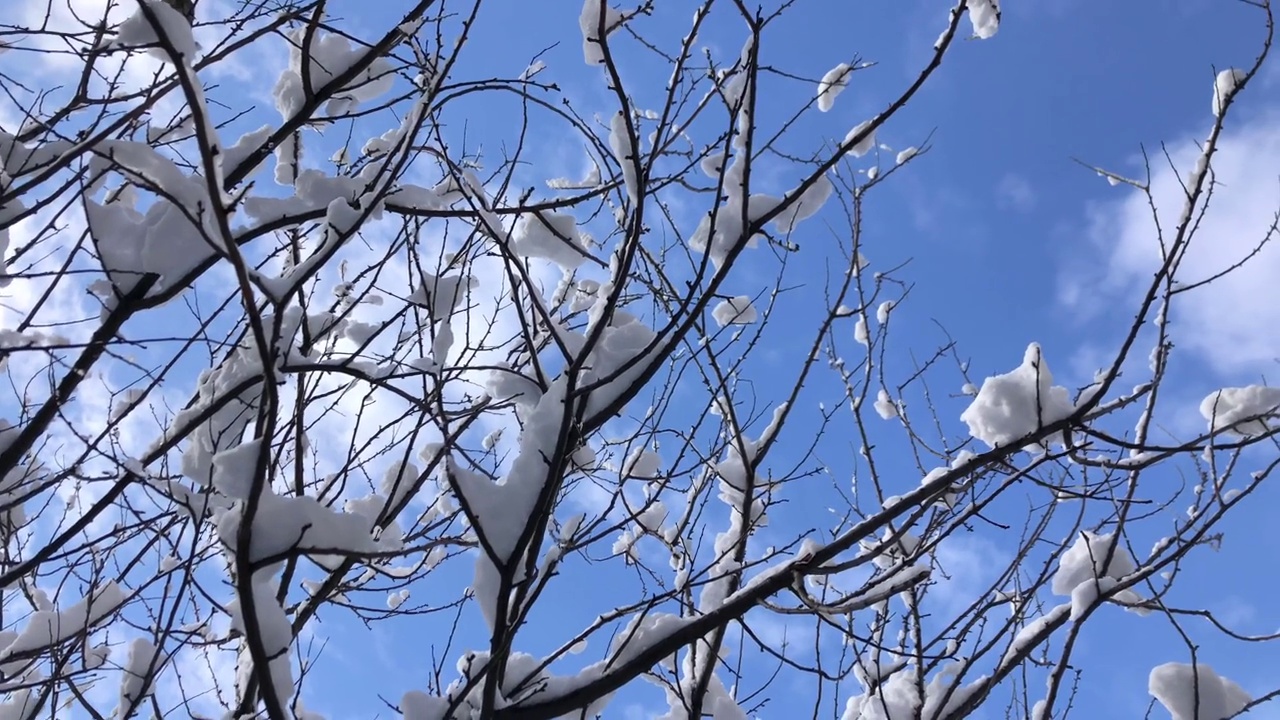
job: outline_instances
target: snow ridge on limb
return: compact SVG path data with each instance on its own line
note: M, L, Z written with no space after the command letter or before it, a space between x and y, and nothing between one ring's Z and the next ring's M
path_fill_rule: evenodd
M124 590L115 582L108 582L93 590L80 600L61 610L45 609L33 613L26 621L21 631L9 634L0 648L0 662L12 660L53 646L80 635L109 618L127 599Z

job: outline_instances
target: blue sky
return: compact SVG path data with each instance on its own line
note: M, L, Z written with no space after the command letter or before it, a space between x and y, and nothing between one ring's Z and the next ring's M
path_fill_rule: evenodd
M1118 233L1133 232L1114 219L1129 194L1073 162L1073 157L1136 177L1139 146L1179 148L1208 127L1210 89L1215 69L1252 60L1254 34L1248 8L1227 2L1089 3L1074 1L1008 6L996 39L959 43L925 91L878 136L895 150L930 139L929 152L880 190L869 204L865 253L880 267L911 261L898 276L912 285L910 300L896 314L897 347L931 348L939 342L934 319L955 337L976 378L1014 367L1028 341L1040 341L1061 381L1073 388L1085 384L1127 317L1067 300L1082 284L1115 304L1127 299L1124 286L1140 280L1133 272L1107 283ZM766 39L766 49L813 77L853 55L880 65L858 75L830 114L809 118L790 143L809 148L870 116L924 61L942 18L940 3L876 2L836 9L832 3L804 3ZM1083 635L1075 658L1087 673L1075 711L1080 717L1136 717L1146 710L1146 674L1155 664L1188 659L1169 623L1106 608ZM577 4L491 3L491 20L478 26L464 68L509 75L555 39L561 43L543 56L549 74L586 108L611 106L593 70L581 67L575 25ZM1222 551L1199 553L1170 598L1227 613L1247 632L1268 632L1273 579L1251 568L1276 547L1268 522L1271 493L1263 489L1252 506L1238 509ZM1271 363L1262 355L1233 365L1206 348L1182 358L1171 395L1190 408L1217 386L1255 380ZM1276 651L1210 640L1200 657L1251 689L1265 692ZM560 622L606 604L601 579L563 586L541 621L550 640ZM986 561L1008 541L990 532L957 550L963 592L979 588ZM1231 131L1245 125L1266 132L1274 78L1265 75L1236 114ZM469 137L510 134L509 115L497 111L467 118ZM624 54L626 75L642 98L646 81L660 82L665 69ZM766 281L777 265L760 252L743 260L741 292L753 294L752 280ZM741 43L736 30L714 25L705 42L729 58ZM551 146L546 161L555 175L579 172L572 148ZM402 658L417 644L383 634L375 658ZM395 693L398 661L381 664L373 684ZM778 91L777 106L790 107L810 88L796 85ZM821 269L803 251L793 262L792 279ZM331 701L356 716L367 706L357 695ZM826 502L795 499L797 521ZM345 673L370 664L363 655L335 662ZM787 360L785 354L753 364L763 376ZM798 242L822 245L823 233L809 226ZM773 717L787 702L785 690L761 717ZM639 693L629 711L643 717L646 693ZM333 646L340 655L345 631L334 631ZM786 348L787 336L773 334L771 347ZM792 306L798 314L809 295L801 291ZM1180 412L1170 422L1179 430L1189 429ZM796 688L796 699L808 705L810 690ZM820 388L805 395L812 402L824 401ZM759 380L756 390L767 396L769 381ZM1147 482L1176 481L1157 472ZM663 7L679 22L688 13ZM629 706L620 697L609 716ZM980 716L1001 717L1001 707Z
M1153 242L1131 189L1111 186L1072 158L1136 178L1140 145L1156 154L1162 141L1186 171L1190 141L1208 131L1214 70L1251 63L1260 34L1251 7L1224 0L1169 0L1139 4L1053 0L1042 3L1008 3L998 36L988 41L959 41L924 91L878 133L885 170L899 149L928 142L928 149L869 197L863 249L875 272L910 262L892 276L912 290L894 313L890 381L902 382L911 373L909 353L928 355L949 332L974 381L1016 367L1028 342L1038 341L1062 385L1086 385L1123 330ZM864 3L800 2L764 39L765 59L811 79L852 58L878 63L856 75L831 112L802 118L783 145L799 154L811 153L882 108L918 72L945 20L946 2L878 0ZM1176 319L1178 349L1162 423L1182 437L1203 427L1195 407L1212 389L1271 377L1280 339L1264 337L1280 303L1273 281L1280 263L1275 249ZM338 612L321 613L313 638L326 644L303 698L331 718L394 717L377 698L395 701L408 689L426 689L432 650L454 619L451 612L363 625ZM488 1L455 77L516 76L540 52L545 73L586 116L615 109L596 69L583 66L577 2ZM1273 72L1263 72L1228 124L1221 161L1225 211L1204 226L1210 241L1190 270L1201 276L1227 262L1263 230L1280 197L1280 111ZM1279 498L1265 486L1232 514L1221 551L1196 551L1169 599L1183 607L1208 607L1231 617L1243 633L1272 633L1275 582L1262 563L1280 548L1268 510ZM1162 617L1139 618L1107 606L1083 633L1074 661L1087 672L1074 711L1080 717L1139 718L1149 702L1145 677L1154 664L1188 659L1176 633ZM762 352L743 365L761 414L771 412L809 338L839 215L824 211L793 237L802 249L788 258L787 286ZM534 654L549 652L593 617L625 601L639 579L629 568L571 559L517 649ZM981 591L1015 538L1027 498L1045 496L1015 492L998 504L1015 536L985 528L947 544L945 565L955 578L937 590L938 612ZM834 426L811 465L825 471L825 489L797 489L766 534L824 522L839 497L828 489L833 481L847 488L858 440L839 437L849 427ZM483 144L486 158L496 159L517 135L518 103L484 98L452 109L444 133L454 146ZM1204 660L1251 691L1268 692L1280 653L1268 647L1226 643L1192 623ZM580 175L588 165L579 145L552 126L534 123L525 181ZM813 407L840 405L838 387L827 379L805 387L799 414L771 465L798 461L817 426ZM641 107L656 106L669 68L643 54L622 50L624 77ZM355 34L367 37L393 23L402 3L343 2L329 11ZM872 429L884 472L911 489L919 477L895 423ZM745 256L725 292L753 295L766 291L779 269L775 254L762 248ZM459 557L413 589L412 602L448 601L471 580L471 559ZM275 120L268 73L240 70L223 81L261 102L240 124L246 131ZM777 81L772 86L757 121L773 128L813 94L812 82ZM963 432L960 373L943 367L933 388L949 438ZM642 686L619 694L605 717L646 717L660 706L661 694ZM762 717L783 717L794 702L808 708L813 691L784 672ZM700 38L719 60L732 61L742 44L741 26L720 18ZM467 605L443 677L447 684L459 648L482 647L487 637L478 609ZM1134 545L1141 555L1190 501L1184 491L1163 514L1139 524ZM666 2L642 28L683 34L692 9ZM1181 480L1171 470L1147 474L1151 498L1167 499ZM761 618L759 630L807 638L813 627ZM782 191L800 175L784 167L764 177ZM703 211L691 202L679 222L690 231ZM759 678L769 665L749 654L748 674ZM596 641L580 657L585 665L604 651ZM264 65L284 61L278 47L259 58ZM313 155L327 158L334 148L326 138ZM977 717L1003 717L1002 704ZM855 351L851 321L844 344Z

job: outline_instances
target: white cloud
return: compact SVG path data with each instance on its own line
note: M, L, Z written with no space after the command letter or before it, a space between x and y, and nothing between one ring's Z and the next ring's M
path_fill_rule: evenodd
M1008 208L1024 212L1033 209L1037 201L1035 190L1026 178L1016 173L1007 173L997 184L995 190L997 205L1002 208Z
M978 535L964 534L952 534L937 545L934 555L941 572L936 572L933 577L934 582L929 591L931 600L935 605L941 618L950 619L965 611L969 606L980 598L987 588L1006 568L1011 558L1008 552L998 547L991 541Z
M1273 112L1241 124L1230 122L1220 141L1213 163L1217 185L1210 205L1192 239L1178 276L1184 284L1209 279L1247 258L1248 262L1213 282L1176 298L1172 313L1174 342L1222 373L1257 372L1273 364L1280 354L1280 293L1280 247L1270 242L1249 257L1268 236L1280 205L1280 112ZM1122 199L1096 207L1090 213L1089 243L1074 264L1075 274L1065 282L1063 300L1073 309L1095 316L1122 300L1131 299L1146 287L1160 259L1160 242L1146 198L1134 189ZM1153 162L1151 188L1166 243L1172 239L1185 196L1179 174L1184 177L1195 164L1200 148L1191 138L1168 144L1177 175L1169 164Z

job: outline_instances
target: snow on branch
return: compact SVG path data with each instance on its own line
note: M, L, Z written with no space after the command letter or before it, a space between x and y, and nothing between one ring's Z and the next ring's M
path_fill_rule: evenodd
M1007 445L1031 434L1041 428L1055 423L1069 416L1075 408L1065 388L1053 385L1053 376L1043 358L1039 344L1032 343L1026 350L1022 364L1011 372L987 378L970 405L961 415L961 420L967 424L971 435L993 448Z
M1258 178L1272 171L1272 128L1245 108L1270 50L1271 8L1253 1L1206 33L1258 41L1252 65L1208 43L1184 43L1188 60L1214 70L1211 129L1164 160L1126 168L1127 154L1082 164L1126 192L1086 210L1061 193L1015 208L1030 233L1077 227L1086 270L1047 274L1004 246L1009 222L991 223L971 242L989 164L958 164L957 124L980 146L992 132L970 101L929 119L930 97L987 98L997 107L1060 101L1036 83L996 83L975 68L1007 66L1013 46L996 39L1003 13L997 0L958 0L932 18L945 28L915 66L817 42L830 29L866 25L857 4L623 3L463 5L416 0L387 13L338 14L329 2L55 1L0 38L7 69L0 76L0 545L0 717L401 717L414 720L825 715L860 720L1012 714L1043 719L1152 700L1176 719L1237 714L1280 695L1239 665L1245 645L1275 642L1240 613L1186 591L1189 582L1243 597L1235 554L1259 546L1248 508L1272 504L1280 398L1264 367L1215 361L1201 331L1239 282L1261 296L1276 229ZM1079 652L1099 629L1123 633L1133 624L1159 640L1115 646L1115 662L1151 670L1149 684L1097 691L1100 668ZM1171 88L1177 80L1122 47L1115 57ZM1107 118L1117 132L1141 109L1122 97ZM1229 316L1264 348L1272 327ZM927 248L937 230L974 261ZM1187 644L1190 664L1170 662L1167 639ZM957 166L978 180L935 188ZM1026 352L1009 370L1009 342Z

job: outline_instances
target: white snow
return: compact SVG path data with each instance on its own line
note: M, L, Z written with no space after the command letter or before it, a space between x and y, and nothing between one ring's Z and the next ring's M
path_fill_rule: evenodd
M194 60L198 47L194 39L191 25L182 14L162 0L142 0L132 15L120 24L117 35L112 45L119 48L151 47L150 54L165 61L173 60L162 47L156 47L160 40L155 27L147 17L144 7L153 15L167 41L186 63L190 64Z
M513 370L504 363L500 363L489 372L485 379L484 384L485 391L496 401L503 401L512 400L526 409L530 409L535 406L542 393L538 385L531 379Z
M492 451L498 444L501 438L505 428L498 427L485 435L481 443L482 449L486 451Z
M550 179L545 182L548 188L559 190L580 189L592 189L598 187L601 183L601 170L598 164L593 160L590 168L581 180L575 181L563 177Z
M545 63L539 60L536 60L528 66L526 68L519 77L520 80L525 81L529 81L539 73L546 68Z
M220 242L221 235L213 223L207 189L200 176L188 175L167 158L142 143L111 140L97 144L95 162L110 163L124 176L140 178L147 185L164 189L169 198L155 198L143 213L124 201L101 204L85 199L85 218L94 235L102 264L116 284L123 289L131 288L143 273L152 272L161 276L156 292L197 266L216 251L210 242ZM200 218L200 227L193 223L191 217Z
M1233 717L1242 711L1252 700L1249 694L1235 682L1220 676L1209 666L1203 663L1192 665L1180 663L1167 663L1153 668L1149 676L1148 690L1170 713L1173 720L1222 720Z
M1070 621L1077 621L1084 617L1086 613L1102 594L1110 591L1115 586L1117 581L1112 578L1102 578L1094 580L1086 580L1075 587L1070 594L1071 602ZM1122 594L1132 591L1123 591Z
M389 593L387 599L387 606L389 610L397 610L408 598L410 593L408 589L402 589L400 590Z
M709 178L714 180L719 177L725 167L725 154L722 152L716 152L703 157L700 161L699 166L703 173Z
M1124 547L1116 546L1105 572L1100 568L1109 546L1114 541L1114 534L1098 535L1088 531L1083 531L1073 544L1059 559L1059 568L1052 581L1052 592L1058 595L1069 596L1076 587L1082 583L1099 577L1122 578L1135 570L1136 566L1132 557Z
M713 214L705 215L688 241L691 249L708 254L715 267L719 268L747 229L742 224L744 204L748 223L753 223L760 217L776 208L782 199L760 193L756 193L746 196L743 184L743 169L740 160L736 157L723 176L727 199ZM759 234L746 238L745 246L752 249L758 245Z
M549 478L548 458L554 457L565 415L566 378L562 376L552 383L547 392L537 399L524 417L524 426L519 437L517 454L506 473L497 482L454 461L452 457L446 459L446 474L471 512L474 529L487 549L479 554L476 567L476 585L483 585L490 581L488 574L494 572L489 552L504 562L516 552L520 536L533 515L541 492ZM474 588L480 600L480 588ZM490 603L494 598L482 598Z
M748 35L741 52L739 62L732 67L722 68L716 73L716 82L720 89L726 108L738 108L738 137L734 137L734 146L739 149L745 148L745 134L753 125L749 108L745 107L750 103L743 95L748 88L748 73L746 69L750 64L750 59L755 43L754 36Z
M112 648L109 644L105 642L90 648L86 648L85 653L84 664L87 669L96 669L102 667L110 658ZM2 713L0 717L5 717Z
M396 30L407 36L415 35L426 21L426 16L420 16L413 20L399 24Z
M1220 72L1215 76L1214 93L1212 104L1212 112L1215 117L1221 117L1223 110L1236 91L1240 83L1244 81L1247 76L1243 70L1231 68Z
M215 454L212 459L211 485L219 492L230 499L245 500L250 497L251 483L256 472L261 445L260 441L254 440Z
M442 194L435 188L427 188L417 185L406 183L400 183L389 196L389 200L397 207L421 211L430 211L439 210L447 207L454 198Z
M846 88L853 69L848 64L842 63L829 70L818 83L817 98L817 107L822 112L828 112L833 106L835 99Z
M904 149L897 153L896 158L896 164L901 165L907 162L918 154L919 150L913 146Z
M598 281L589 279L583 279L578 281L575 287L574 292L569 304L569 312L576 313L588 309L594 305L598 299L597 295L601 286Z
M154 146L158 144L171 143L195 137L194 121L191 115L186 115L180 120L169 126L148 123L146 133L147 143Z
M522 216L516 224L511 236L513 250L520 255L550 260L564 269L573 270L580 266L587 257L575 218L567 214L548 212L541 212Z
M878 306L876 315L878 323L882 325L888 322L891 312L896 305L896 302L892 300L888 300L883 302Z
M350 68L370 50L364 47L353 47L347 37L334 33L314 33L307 39L308 27L300 26L289 34L290 55L288 68L279 76L273 92L276 100L276 106L282 117L288 119L304 108L305 90L302 77L303 59L302 55L304 44L309 47L310 57L306 59L312 89L323 88ZM348 83L340 88L326 108L330 114L340 114L354 109L358 103L374 99L391 89L394 79L393 67L387 59L378 57Z
M637 524L645 530L655 534L661 532L662 524L668 516L668 512L664 504L660 501L654 500L646 505L641 511L635 514L635 520Z
M1062 620L1064 615L1068 615L1071 610L1071 603L1066 603L1057 606L1023 626L1015 635L1012 642L1003 655L1000 665L1004 666L1011 662L1015 657L1033 647L1038 635Z
M746 167L741 153L732 157L732 162L718 174L724 190L724 202L712 212L703 216L700 223L687 241L693 250L707 254L715 267L719 269L727 257L740 243L751 249L758 245L760 235L747 232L760 218L778 209L785 199L762 193L747 193L745 176ZM795 201L774 217L774 224L780 232L790 233L797 223L813 215L823 204L833 190L828 179L821 177L799 194L794 190L786 194L785 202ZM753 128L747 103L742 103L737 112L737 133L734 138L734 145L739 147ZM711 175L723 164L723 156L711 156L702 161L702 170ZM743 92L744 87L738 87L740 77L745 73L738 73L725 90L726 95ZM753 45L749 39L743 50L743 57L748 59ZM733 106L731 98L725 99Z
M722 397L717 399L714 412L725 419L724 435L727 442L725 457L712 466L719 479L718 499L730 509L729 525L715 535L714 545L716 561L711 571L712 581L703 586L698 600L699 608L705 612L720 606L728 597L733 578L740 573L741 567L733 551L752 531L763 524L765 505L759 494L759 484L753 463L761 446L772 441L780 429L789 407L785 402L775 408L770 422L756 439L751 439L730 420L734 416L723 408L731 401Z
M859 314L858 318L855 324L854 335L856 341L863 346L869 346L869 329L865 314Z
M0 704L0 720L33 720L37 717L37 713L46 705L44 696L36 693L37 687L28 687L6 691L7 700ZM20 679L29 681L38 678L38 671L33 671Z
M130 388L123 391L112 400L109 418L112 422L118 421L126 415L134 405L138 403L145 394L145 390L141 388ZM6 347L5 331L0 331L0 347Z
M601 43L602 37L606 37L620 26L622 19L621 14L608 6L607 0L585 0L580 17L580 27L583 38L583 52L586 65L604 64L604 55ZM604 33L600 33L602 21Z
M276 128L268 124L243 135L233 144L223 149L223 166L228 169L236 168L268 140ZM256 170L256 166L250 170Z
M870 652L858 659L853 669L855 677L865 691L869 691L907 666L907 659L890 652Z
M834 186L825 176L820 176L807 188L798 197L787 209L774 218L773 223L778 232L787 235L791 234L800 222L813 216L820 210L833 192ZM793 193L789 193L786 199L790 199Z
M1251 437L1265 434L1275 427L1275 421L1280 415L1280 389L1258 385L1225 388L1208 395L1200 405L1200 413L1208 422L1210 432L1226 431L1239 437Z
M412 690L404 694L400 701L399 708L402 714L403 720L444 720L451 706L450 700L443 697L433 696L420 691Z
M360 554L376 553L389 548L373 538L367 518L357 514L336 511L310 496L288 497L277 495L264 487L253 521L249 556L254 562L292 551L317 554L351 553ZM243 507L238 505L221 512L217 519L217 534L227 547L236 547L237 534L243 518Z
M158 649L148 638L137 638L130 643L127 659L123 666L119 692L119 702L116 717L123 718L132 717L132 712L151 691L154 677L160 672L160 663L156 662Z
M894 670L872 690L848 698L840 720L903 720L907 718L935 718L950 717L983 683L986 677L974 676L967 685L960 685L959 674L967 666L962 662L942 663L930 678L927 674L923 684L917 682L917 667L913 664L888 667Z
M885 389L880 389L878 393L877 399L874 404L874 408L881 418L887 420L897 418L899 414L897 406Z
M450 275L438 276L427 274L422 277L421 283L408 297L409 302L425 307L429 310L433 322L438 323L448 320L458 311L460 305L465 305L471 292L476 289L478 283L475 277L468 275Z
M717 324L722 327L733 324L745 325L757 322L758 314L749 296L739 295L719 302L713 310L712 315Z
M1096 600L1099 594L1111 592L1118 581L1136 570L1136 563L1128 551L1120 545L1116 546L1104 572L1102 564L1115 537L1113 534L1098 535L1084 530L1073 544L1059 559L1059 567L1052 580L1052 593L1072 598L1071 620L1079 619L1090 604ZM1125 589L1113 594L1112 598L1125 603L1136 603L1144 599L1132 589ZM1149 611L1144 608L1132 608L1138 615L1145 615Z
M971 435L993 448L1010 444L1034 432L1044 425L1053 423L1068 416L1074 409L1066 388L1052 385L1053 377L1042 356L1040 346L1035 342L1027 347L1022 365L1009 373L987 378L971 404L961 415L961 420L967 424Z
M93 590L89 595L64 610L48 609L38 610L29 616L22 630L4 647L0 649L0 661L19 654L38 650L57 644L83 633L106 618L122 605L126 598L125 593L113 580Z
M637 154L638 150L629 131L626 117L622 111L618 111L613 117L610 126L609 145L616 159L620 166L629 200L633 206L638 202L640 191L639 179L636 169L636 165L639 159ZM589 5L593 0L587 0Z
M280 603L276 598L277 581L271 576L272 570L264 570L256 573L250 578L241 582L250 582L258 637L269 660L268 666L270 682L278 698L286 704L293 695L294 685L293 680L292 657L288 650L293 640L293 633L289 619ZM243 634L247 628L241 603L238 597L227 604L227 610L230 615L232 627ZM251 657L246 648L238 655L237 678L247 678L253 670Z
M623 478L653 479L659 476L661 467L661 459L658 453L642 448L636 448L627 456L620 474Z
M635 381L654 355L662 351L663 346L654 330L633 315L615 309L610 314L608 325L600 336L600 341L591 351L586 365L591 369L582 376L585 383L592 383L608 379L590 394L587 404L587 412L590 417L608 406ZM604 320L609 309L606 299L611 292L602 287L596 303L589 312L591 328Z
M10 230L17 217L26 210L26 205L16 198L8 202L0 204L0 288L8 285L10 281L7 269L9 247L11 240ZM10 184L8 176L3 167L0 167L0 193L6 192ZM0 140L3 140L3 132L0 132Z
M398 132L395 128L385 131L381 136L373 137L367 140L361 148L361 155L367 157L375 157L384 154L393 148L398 139ZM341 150L345 153L345 147Z
M861 140L852 146L849 152L856 158L860 158L874 148L876 144L874 130ZM849 131L844 140L844 144L851 143L858 135L866 130L870 126L870 121L864 121Z
M983 39L988 39L994 36L998 29L1001 14L999 6L999 0L968 0L967 6L971 23L973 27L974 36Z

